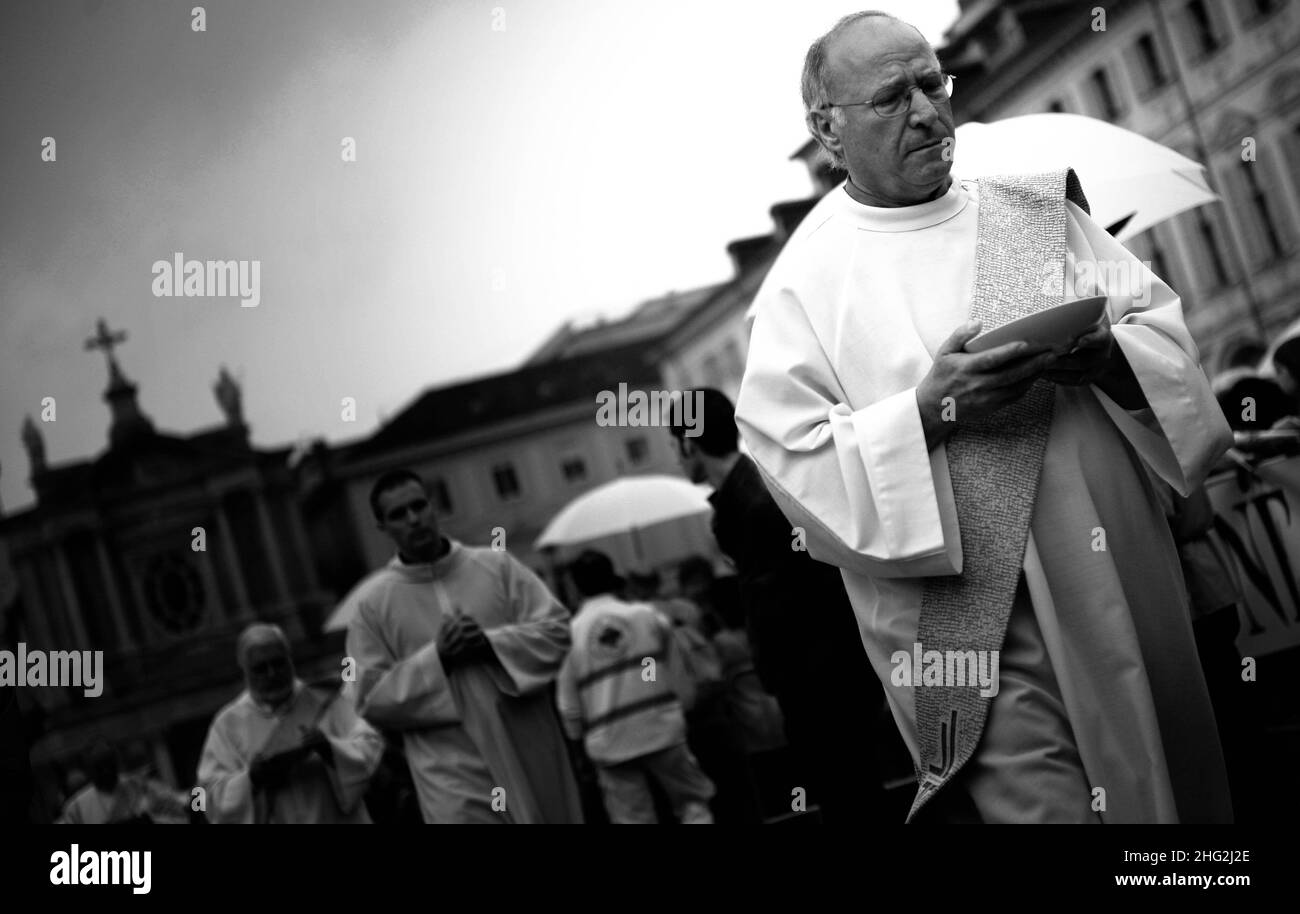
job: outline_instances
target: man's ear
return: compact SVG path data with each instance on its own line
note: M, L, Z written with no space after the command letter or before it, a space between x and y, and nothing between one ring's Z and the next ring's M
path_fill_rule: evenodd
M824 108L808 111L805 119L809 130L827 151L838 156L842 151L842 143L837 131L830 109Z

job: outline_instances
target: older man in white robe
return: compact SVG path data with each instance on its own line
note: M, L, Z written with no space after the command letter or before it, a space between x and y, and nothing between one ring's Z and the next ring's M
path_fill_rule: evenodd
M809 130L849 178L818 204L792 237L755 298L748 364L736 406L739 427L769 487L814 557L841 567L866 648L918 772L911 821L952 820L960 807L987 822L1141 822L1224 821L1231 815L1213 716L1197 660L1175 546L1142 464L1183 494L1196 485L1232 440L1209 389L1175 294L1091 219L1072 173L971 182L949 176L954 129L950 81L919 31L886 13L848 16L809 49L803 87ZM1109 294L1106 324L1053 351L1015 341L974 355L964 348L982 330L1045 307L1092 294ZM911 675L910 660L940 646L1001 652L994 689ZM1105 283L1120 274L1140 277L1140 296Z
M206 816L215 824L367 824L371 822L363 801L370 779L380 764L384 744L378 733L356 714L351 700L343 694L321 694L296 677L287 638L279 626L255 622L243 631L237 643L237 657L248 688L214 716L198 767L197 780L205 792Z

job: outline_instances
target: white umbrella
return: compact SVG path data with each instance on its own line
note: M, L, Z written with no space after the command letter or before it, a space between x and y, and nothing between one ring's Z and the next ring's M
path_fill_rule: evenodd
M1122 242L1181 212L1220 199L1208 186L1203 166L1148 138L1098 119L1073 114L1049 113L1018 116L990 123L969 122L957 128L953 162L954 174L966 178L1003 174L1034 173L1072 166L1079 178L1095 221L1106 228L1124 222L1116 237Z
M590 490L566 505L547 525L535 543L537 549L578 543L616 534L629 533L668 521L708 512L712 509L707 499L711 490L706 486L697 486L680 477L658 474L619 478Z

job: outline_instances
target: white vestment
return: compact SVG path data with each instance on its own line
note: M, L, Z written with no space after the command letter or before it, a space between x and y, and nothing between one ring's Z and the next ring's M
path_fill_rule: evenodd
M1217 821L1228 816L1221 755L1192 636L1181 573L1171 535L1142 464L1183 494L1199 483L1233 439L1202 372L1176 295L1073 203L1067 203L1066 247L1078 262L1101 266L1066 276L1064 300L1107 293L1115 338L1148 398L1149 409L1126 411L1095 387L1057 386L1049 435L1007 647L1024 666L1004 679L976 757L969 763L967 785L986 820L1077 820L1091 809L1105 822ZM944 445L928 453L915 393L939 346L969 315L975 268L978 187L956 179L944 197L920 205L896 208L863 207L838 186L813 209L782 252L755 300L748 361L737 404L737 421L768 486L793 525L802 527L812 556L841 567L869 659L883 683L899 730L917 762L914 687L891 684L895 651L913 652L925 576L961 573L962 549ZM1064 789L1057 761L1038 766L1028 757L1050 755L1071 736L1058 755L1080 759L1085 777L1074 779L1085 796L1037 805L1034 796ZM1007 801L985 775L1015 755L1029 780L1028 801ZM1113 280L1134 278L1150 299L1143 304Z
M213 719L198 767L197 782L206 792L206 815L214 824L247 824L264 822L272 824L370 824L363 800L370 778L379 766L383 752L383 739L356 714L348 695L321 697L300 681L295 681L293 698L281 709L272 710L255 701L247 690L219 711ZM283 786L255 790L248 775L253 761L287 716L299 716L304 706L312 719L324 708L317 725L329 742L333 761L332 765L313 755L296 764Z
M405 565L398 557L366 579L349 597L358 605L347 635L347 653L357 661L357 708L373 725L402 732L405 752L426 823L560 823L581 821L581 806L564 739L552 705L551 687L570 646L569 614L534 573L505 552L451 543L451 550L433 563ZM492 647L493 659L444 670L438 651L438 638L443 621L456 607L479 623Z

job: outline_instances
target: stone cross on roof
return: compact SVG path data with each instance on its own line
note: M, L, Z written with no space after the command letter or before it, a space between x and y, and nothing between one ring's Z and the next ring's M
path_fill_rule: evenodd
M113 348L126 340L128 334L124 331L110 331L105 320L101 317L98 321L96 328L96 335L86 340L85 349L89 351L101 349L105 352L108 364L111 386L116 382L126 383L113 355Z

